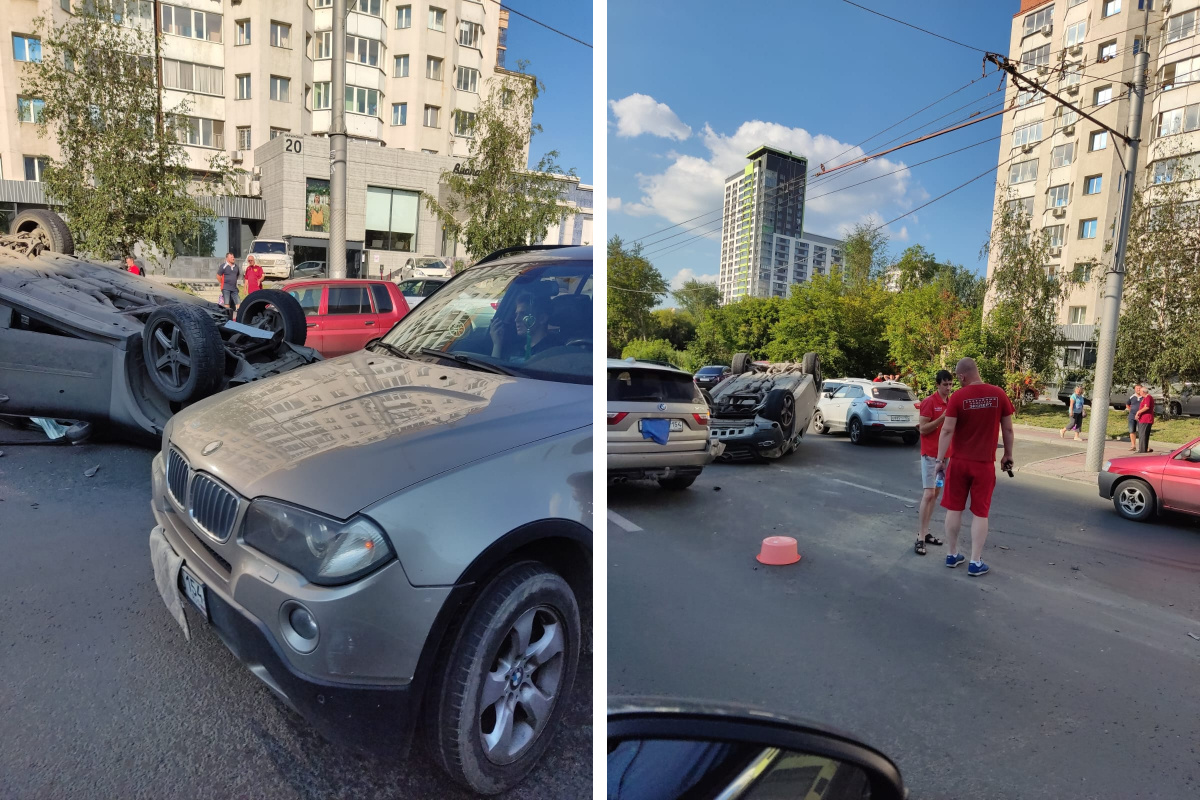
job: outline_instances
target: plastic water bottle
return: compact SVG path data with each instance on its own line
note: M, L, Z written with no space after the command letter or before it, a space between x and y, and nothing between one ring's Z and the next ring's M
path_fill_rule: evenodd
M935 481L935 486L939 489L944 488L944 471L940 469L936 472Z

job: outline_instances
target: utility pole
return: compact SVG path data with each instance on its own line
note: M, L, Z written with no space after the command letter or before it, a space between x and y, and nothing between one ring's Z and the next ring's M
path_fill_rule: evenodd
M331 278L347 278L346 249L347 144L345 117L346 58L346 32L347 0L334 0L333 5L331 106L332 114L330 133L330 208L331 216L328 255L328 273Z

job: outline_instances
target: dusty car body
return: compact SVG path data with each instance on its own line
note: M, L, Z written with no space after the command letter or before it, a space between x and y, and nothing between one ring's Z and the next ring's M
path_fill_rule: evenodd
M744 352L734 355L731 369L733 376L719 384L711 393L712 400L711 437L726 446L720 460L754 460L779 458L793 451L809 426L820 397L821 379L819 359L815 353L807 353L802 362L753 363Z
M226 309L160 282L63 254L45 252L29 255L0 247L0 379L4 413L90 421L130 439L152 445L159 441L168 418L187 404L223 390L322 359L316 351L289 341L281 333L234 322ZM204 336L206 359L201 376L200 353L188 351L182 319ZM174 381L182 387L173 399L163 388ZM145 344L144 334L153 329L162 335ZM147 352L155 353L154 364L148 364Z

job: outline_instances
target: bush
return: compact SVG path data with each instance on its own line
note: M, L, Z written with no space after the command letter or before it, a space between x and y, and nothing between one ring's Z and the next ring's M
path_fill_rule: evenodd
M687 354L674 349L669 341L661 339L653 340L635 340L626 345L621 354L621 358L633 358L637 360L663 362L669 363L678 368L687 370L688 366Z

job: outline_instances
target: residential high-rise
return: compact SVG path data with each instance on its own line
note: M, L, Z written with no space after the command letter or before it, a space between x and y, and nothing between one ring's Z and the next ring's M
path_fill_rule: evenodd
M842 242L825 237L804 234L803 227L807 164L805 157L762 145L748 155L749 162L742 171L731 176L725 181L719 284L724 304L745 297L786 297L792 284L804 282L814 274L827 274L831 266L842 262Z

